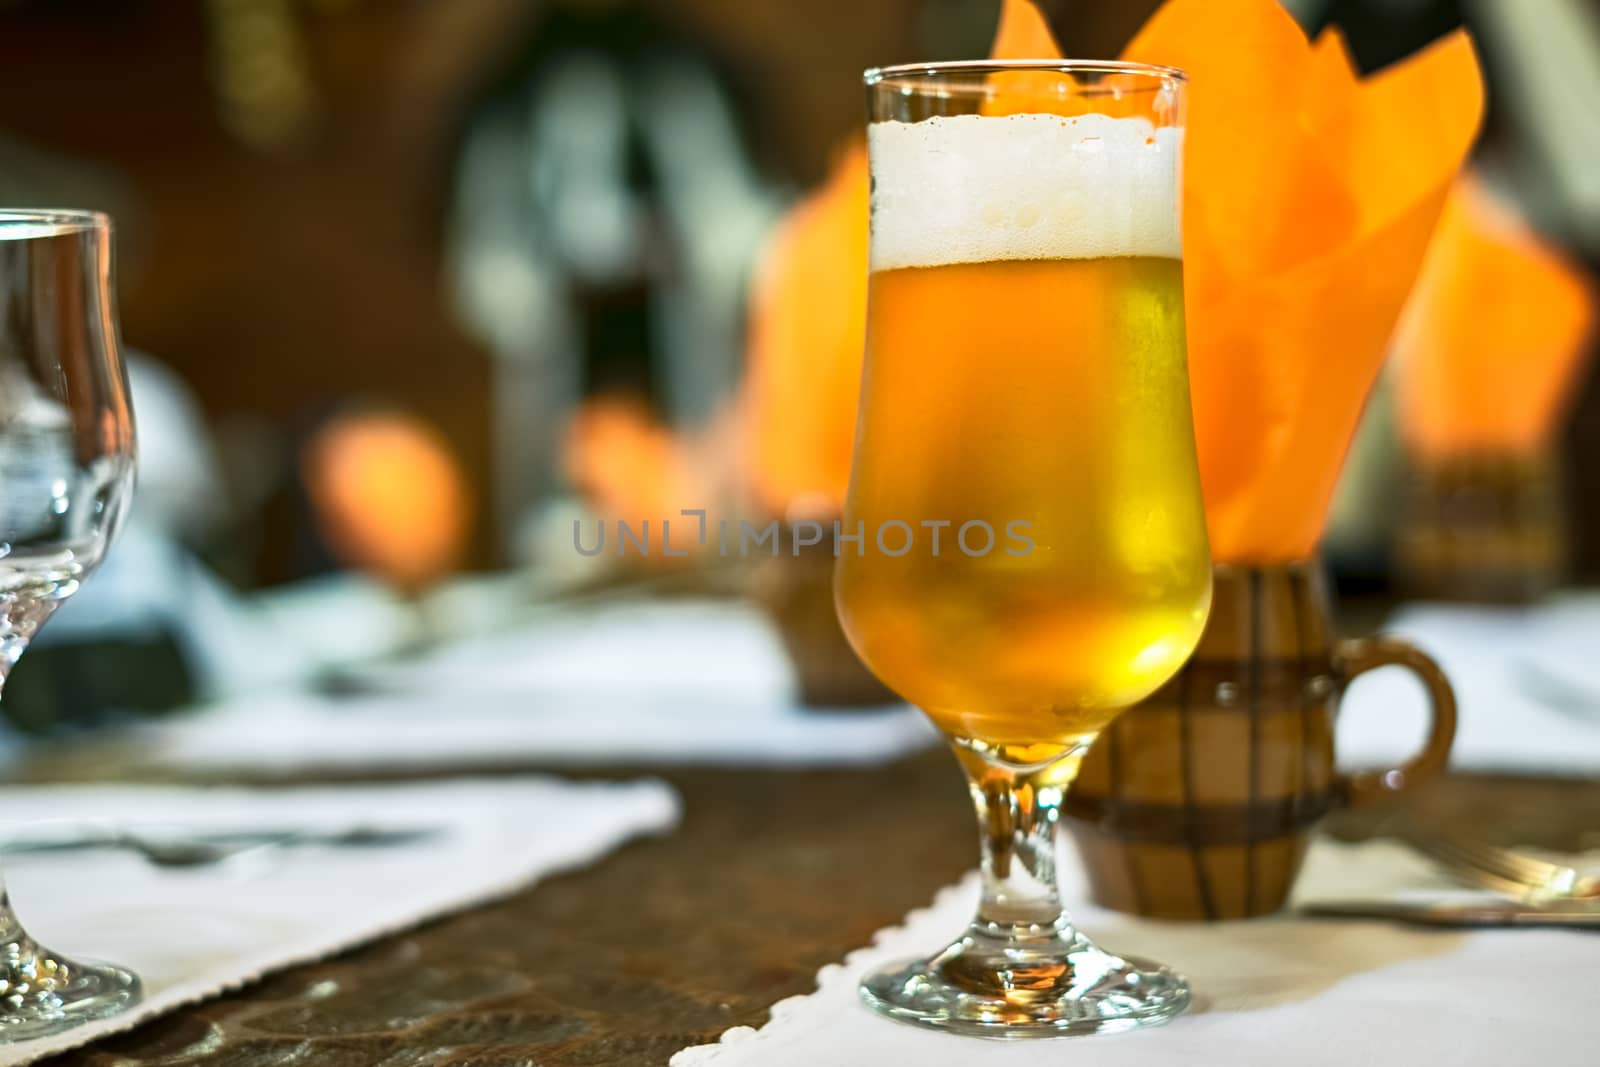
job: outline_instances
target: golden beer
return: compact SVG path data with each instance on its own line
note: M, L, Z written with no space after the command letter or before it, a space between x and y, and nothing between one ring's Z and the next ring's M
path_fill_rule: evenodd
M1089 739L1121 709L1141 700L1173 674L1197 642L1209 601L1210 571L1186 380L1181 262L1165 255L1004 260L876 270L870 278L867 363L846 528L867 531L861 546L843 545L835 584L841 619L857 651L880 678L954 736L1007 747ZM913 527L911 544L897 526L877 539L878 530L897 520Z

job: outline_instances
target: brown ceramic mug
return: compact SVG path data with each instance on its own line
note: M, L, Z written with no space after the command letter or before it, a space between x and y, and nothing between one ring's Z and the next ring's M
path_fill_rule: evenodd
M1393 797L1443 769L1456 731L1456 704L1450 685L1436 663L1407 642L1386 638L1333 640L1325 580L1317 563L1267 568L1216 567L1212 612L1195 655L1175 678L1144 702L1117 718L1093 745L1063 807L1099 904L1161 919L1218 919L1263 915L1283 907L1301 864L1315 823L1336 805L1359 805ZM1431 698L1431 730L1423 751L1402 767L1347 776L1335 770L1334 721L1341 695L1351 678L1389 664L1417 673Z
M789 550L795 542L792 530L783 529L778 539L781 552L756 560L751 593L773 623L797 676L799 698L802 706L835 710L851 708L875 708L900 702L863 664L845 638L834 604L833 591L834 558L830 539Z

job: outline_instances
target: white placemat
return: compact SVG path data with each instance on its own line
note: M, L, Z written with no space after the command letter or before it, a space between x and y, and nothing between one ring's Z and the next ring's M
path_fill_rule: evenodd
M25 1063L124 1030L171 1009L238 987L271 971L321 958L440 915L505 895L551 873L586 866L637 834L666 832L678 820L677 796L662 782L578 783L530 778L369 787L257 791L122 787L0 789L0 835L30 838L70 832L84 823L102 821L164 833L268 827L373 828L438 827L443 833L416 842L382 847L284 849L221 865L178 869L156 867L131 854L109 851L8 855L3 858L12 899L26 927L41 943L66 954L114 961L140 973L146 986L144 1002L119 1016L83 1025L60 1036L0 1046L0 1067Z
M774 632L756 611L736 604L679 602L625 606L563 615L513 632L466 641L415 662L369 668L362 678L381 693L337 698L299 690L231 700L140 731L147 760L180 769L284 774L369 767L678 764L802 765L880 763L937 743L937 735L924 716L906 705L832 711L798 705L793 671Z
M671 1059L672 1067L865 1067L882 1064L916 1064L920 1067L1022 1067L1055 1062L1151 1067L1227 1064L1231 1067L1331 1067L1438 1064L1461 1067L1590 1062L1600 1037L1593 993L1600 939L1593 933L1540 930L1441 931L1386 924L1281 917L1214 924L1165 923L1135 919L1083 904L1082 876L1072 864L1065 879L1076 920L1105 947L1162 960L1188 975L1197 993L1192 1011L1164 1027L1124 1034L1035 1042L1007 1042L934 1033L880 1018L860 1004L855 989L863 972L891 961L927 954L949 942L969 921L978 895L975 874L939 894L930 908L909 914L903 925L880 931L875 943L820 971L818 992L777 1003L765 1027L730 1029L718 1044L684 1049ZM1310 854L1298 898L1368 897L1438 882L1422 861L1390 844L1348 846L1319 841Z
M1582 776L1600 775L1600 595L1572 593L1536 608L1514 609L1428 604L1410 605L1398 611L1384 631L1410 639L1439 662L1452 681L1459 703L1459 725L1450 765L1460 770ZM1416 750L1423 727L1421 686L1402 670L1384 669L1359 679L1351 686L1341 712L1338 739L1341 762L1351 767L1389 764Z

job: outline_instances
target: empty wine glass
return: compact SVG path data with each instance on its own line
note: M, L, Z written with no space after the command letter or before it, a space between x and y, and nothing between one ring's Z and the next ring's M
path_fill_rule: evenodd
M112 280L112 232L109 218L93 211L0 210L0 686L39 628L97 567L121 525L135 477L134 428L126 379L121 361ZM138 977L118 967L78 962L45 948L29 936L13 913L8 896L0 887L0 1042L38 1037L120 1011L140 999Z

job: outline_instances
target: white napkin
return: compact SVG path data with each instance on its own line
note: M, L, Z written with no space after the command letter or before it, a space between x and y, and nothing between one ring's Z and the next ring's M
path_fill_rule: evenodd
M165 766L273 774L386 766L488 766L668 763L795 765L880 763L935 744L938 736L922 714L907 706L830 711L802 708L795 702L793 670L765 619L748 607L723 603L681 602L636 604L557 616L537 626L461 642L420 661L368 670L363 677L383 694L344 699L292 691L236 699L139 731L150 760Z
M1545 930L1425 930L1375 922L1315 920L1284 917L1210 924L1144 921L1076 902L1072 914L1106 948L1162 960L1188 976L1197 994L1189 1013L1163 1027L1131 1033L1044 1041L1005 1042L934 1033L880 1018L860 1004L855 990L862 974L885 963L935 952L960 932L972 915L978 888L975 874L939 893L930 909L910 913L903 925L880 931L875 943L820 971L818 992L776 1003L765 1027L730 1029L718 1044L684 1049L671 1059L672 1067L853 1067L896 1063L932 1067L1023 1067L1045 1063L1115 1064L1119 1067L1188 1067L1197 1063L1250 1067L1449 1064L1458 1067L1587 1062L1600 1036L1594 1001L1596 934ZM1373 897L1437 879L1423 862L1392 844L1342 845L1320 841L1313 846L1297 897ZM1065 878L1069 901L1083 899L1082 874L1071 864Z
M126 828L161 827L163 832L298 827L327 829L439 827L444 833L414 843L343 849L304 847L268 852L218 866L160 869L129 853L107 851L19 854L3 859L12 899L25 926L42 943L67 955L114 961L142 975L144 1002L124 1013L52 1037L0 1046L0 1067L21 1064L130 1028L152 1016L245 984L271 971L321 958L438 916L509 893L551 873L584 867L635 835L667 831L679 817L676 795L662 782L579 783L529 778L384 786L260 791L124 787L0 789L0 835L33 839L108 820Z
M1384 631L1411 640L1438 661L1453 682L1461 713L1450 765L1461 770L1583 776L1600 775L1600 595L1572 593L1542 606L1521 609L1428 604L1410 605L1398 611ZM1340 714L1338 746L1343 765L1374 766L1396 762L1417 750L1423 726L1421 685L1402 670L1385 669L1360 678L1350 687Z

